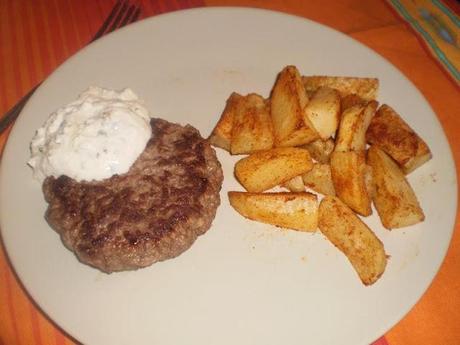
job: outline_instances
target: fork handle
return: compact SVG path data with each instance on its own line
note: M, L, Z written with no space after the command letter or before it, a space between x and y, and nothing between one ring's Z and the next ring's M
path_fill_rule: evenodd
M40 85L42 84L40 83L34 87L15 104L0 120L0 134L4 132L8 127L18 116L21 112L21 111L29 99Z

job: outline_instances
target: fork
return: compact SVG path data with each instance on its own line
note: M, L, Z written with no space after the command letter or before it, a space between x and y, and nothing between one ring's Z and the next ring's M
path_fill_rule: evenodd
M141 9L139 5L135 4L130 4L129 0L117 0L108 16L99 29L88 43L92 43L104 35L109 33L128 24L135 22L139 17L141 13ZM14 122L29 99L40 85L43 82L40 82L25 95L9 110L5 114L0 120L0 134L4 132L12 122Z

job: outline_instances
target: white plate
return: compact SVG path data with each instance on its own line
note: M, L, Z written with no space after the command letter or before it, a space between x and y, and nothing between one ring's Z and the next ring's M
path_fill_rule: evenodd
M370 50L338 32L304 19L263 10L219 8L206 8L173 13L142 21L106 37L72 57L48 79L29 102L14 127L4 153L0 182L1 226L6 249L17 274L32 297L45 312L65 330L85 344L316 344L367 344L379 337L407 313L428 287L443 260L451 237L456 209L456 174L449 147L438 120L425 100L410 82L390 64ZM382 228L376 215L365 220L383 241L390 258L386 272L374 286L364 288L348 261L320 233L310 234L282 230L243 219L229 206L226 194L229 190L241 189L231 173L236 159L218 149L225 175L221 206L211 229L180 257L141 270L107 275L78 262L73 254L63 246L57 234L48 226L43 217L46 206L39 186L26 165L29 153L28 145L35 131L52 111L70 101L91 84L112 88L131 87L144 99L154 115L185 124L192 123L207 137L216 122L231 91L257 92L267 96L279 71L287 64L296 64L303 74L375 76L382 82L379 100L395 107L427 142L435 157L409 177L426 213L426 222L413 227L390 232Z

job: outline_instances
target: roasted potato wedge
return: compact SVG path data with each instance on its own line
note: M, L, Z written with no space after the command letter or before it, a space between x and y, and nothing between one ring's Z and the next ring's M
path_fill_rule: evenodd
M330 165L326 164L322 164L316 163L311 170L306 173L302 175L303 183L305 186L321 194L326 195L335 195L335 191L332 179L331 170Z
M274 139L273 128L270 115L269 106L262 96L253 93L246 96L235 99L233 127L231 133L230 150L231 154L248 154L257 151L269 149L273 147Z
M319 87L312 96L305 108L304 117L307 117L319 135L322 140L326 140L334 136L338 127L341 108L341 102L339 94L337 90L327 87Z
M252 192L261 192L281 184L299 175L303 174L311 169L313 165L310 155L308 151L300 148L287 147L285 148L276 148L264 151L260 151L238 161L235 165L235 176L247 191Z
M305 186L303 181L302 176L299 175L283 183L282 186L292 192L304 192L305 190Z
M325 141L318 139L310 143L300 147L306 148L309 152L312 158L316 161L324 164L329 163L331 154L334 150L335 144L334 140L330 139Z
M302 80L307 92L310 93L321 87L325 87L324 86L336 89L342 98L350 94L355 94L367 101L373 100L377 98L379 85L378 79L374 78L343 77L334 76L303 76Z
M339 199L332 196L327 196L321 200L319 208L319 215L318 226L320 230L328 239L332 244L345 254L359 276L362 282L366 285L370 285L376 282L383 273L385 269L387 261L387 256L382 243L373 232L370 228L366 226L354 212Z
M309 100L304 87L303 87L300 74L295 66L287 66L279 73L271 94L271 116L273 124L275 137L275 146L281 147L292 146L297 146L308 143L318 138L318 134L308 119L304 117L304 110Z
M405 174L408 174L426 162L431 159L432 155L428 146L401 117L396 111L389 106L384 104L380 107L371 121L366 134L366 138L368 143L379 147L394 159L402 169Z
M258 193L236 192L229 192L228 195L231 206L239 213L245 217L254 220L286 228L303 231L316 231L318 222L318 204L316 195L307 192L299 193L284 192L282 193Z
M366 182L366 168L365 151L356 151L340 152L334 151L331 156L331 160L330 162L332 179L336 195L353 210L363 216L369 216L372 212L371 205L372 201L367 189Z
M371 146L368 151L368 164L372 167L375 190L373 200L378 213L384 227L390 229L405 227L421 222L425 219L423 211L412 188L406 179L404 174L395 162L382 150L376 146Z
M370 101L367 105L363 106L358 105L347 108L342 114L335 146L335 151L342 151L342 152L354 150L355 151L361 151L366 149L366 132L373 116L377 108L378 104L376 101Z
M370 198L372 199L374 195L375 191L375 187L373 182L373 178L372 167L367 164L366 163L364 174L365 183L366 189Z
M341 110L342 112L349 108L353 106L365 106L368 102L356 94L349 94L342 98L341 99Z
M211 145L230 151L231 140L232 136L233 123L237 105L243 97L240 94L233 92L226 102L226 105L220 119L216 125L208 139Z

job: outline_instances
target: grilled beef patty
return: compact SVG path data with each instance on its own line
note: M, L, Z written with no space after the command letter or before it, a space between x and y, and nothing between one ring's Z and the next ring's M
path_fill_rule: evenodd
M126 174L113 176L102 181L78 182L66 176L46 178L43 185L45 199L49 204L45 216L47 221L60 235L64 244L77 255L80 261L98 268L103 271L110 272L135 269L148 266L156 262L175 257L189 248L198 236L206 232L210 226L220 202L219 193L223 178L221 167L214 150L195 128L189 125L185 127L159 119L152 119L151 124L153 134L144 151Z

